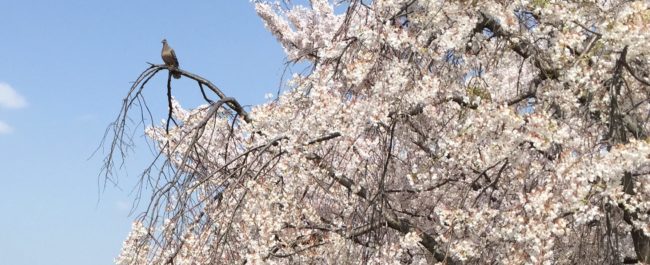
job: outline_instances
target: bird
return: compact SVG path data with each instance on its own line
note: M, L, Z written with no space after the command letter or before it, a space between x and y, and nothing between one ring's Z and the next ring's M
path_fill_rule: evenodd
M181 73L177 71L179 64L175 52L168 44L166 39L162 39L163 48L162 46L161 56L166 66L168 66L170 71L172 75L175 79L179 79L181 77Z

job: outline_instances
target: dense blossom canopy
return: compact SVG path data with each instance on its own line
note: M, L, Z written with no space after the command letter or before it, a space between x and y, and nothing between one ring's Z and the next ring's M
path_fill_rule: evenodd
M116 262L120 264L433 264L613 264L638 261L650 263L650 123L650 4L646 1L601 0L583 1L527 0L509 1L468 0L452 1L420 0L328 1L312 0L306 5L255 1L257 13L284 48L290 62L308 62L312 67L308 73L293 76L285 93L275 100L244 113L229 98L187 111L173 100L173 113L178 126L148 128L146 134L157 142L165 161L160 172L147 171L145 183L155 190L147 211L135 223Z

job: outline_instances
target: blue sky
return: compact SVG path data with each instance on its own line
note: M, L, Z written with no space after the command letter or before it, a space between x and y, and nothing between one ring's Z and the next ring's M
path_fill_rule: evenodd
M128 232L133 216L129 216L129 207L135 196L130 192L140 172L152 157L142 141L142 127L136 134L140 144L131 155L125 168L118 172L119 187L108 186L100 195L98 188L98 176L102 163L103 153L88 159L99 143L106 127L117 115L121 102L132 81L147 67L146 62L160 63L161 39L166 38L175 50L182 68L210 79L226 93L249 105L265 102L264 93L276 92L284 66L284 55L280 46L265 29L249 1L156 1L20 0L22 1L0 1L0 263L13 265L64 264L68 265L111 264ZM153 111L163 117L165 112L165 80L162 76L150 82L144 93ZM174 93L186 108L202 104L200 93L193 82L182 79L174 83Z

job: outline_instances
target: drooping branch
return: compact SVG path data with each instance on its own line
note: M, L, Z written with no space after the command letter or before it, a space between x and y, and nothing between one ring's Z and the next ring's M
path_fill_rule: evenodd
M168 116L166 124L166 132L169 133L170 120L173 120L172 116L173 112L172 103L172 99L171 82L172 72L170 71L168 75L167 84L167 88L168 108Z
M198 82L201 89L203 89L203 85L205 85L221 99L228 97L215 85L207 79L193 73L184 70L179 68L173 69L181 74L181 75L196 81ZM252 122L252 120L244 109L238 101L235 100L227 102L227 105L240 116L248 123ZM148 63L152 66L150 67L156 68L161 70L164 69L169 70L169 67L165 65L160 65Z
M104 165L102 171L105 181L116 182L110 178L115 166L115 160L117 155L122 158L122 164L127 154L129 149L134 145L130 135L127 131L127 123L130 119L129 112L134 105L138 100L142 113L146 110L151 118L152 116L147 105L142 96L142 92L145 86L156 74L162 70L170 70L168 66L161 64L148 63L150 66L146 69L136 78L124 99L119 113L114 122L109 125L102 140L102 144L96 149L95 153L102 147L104 142L108 139L109 134L113 134L108 153L104 160ZM179 68L173 68L180 74L197 82L205 99L212 103L205 94L203 87L205 85L221 99L224 99L224 103L231 109L237 113L245 122L250 123L252 120L247 112L238 101L233 98L229 98L215 85L207 79L195 74ZM167 119L167 132L169 129L169 125L172 120L171 105L171 79L168 75L167 85L168 103L170 107ZM144 122L144 115L141 120Z
M149 67L142 72L130 88L126 96L122 101L122 106L115 120L107 128L100 144L95 151L93 155L102 148L109 134L112 133L112 137L108 153L104 159L102 171L101 175L104 175L105 185L107 181L116 182L110 178L115 166L115 156L119 155L120 158L125 158L130 148L134 145L131 137L127 132L127 122L129 119L128 115L129 111L134 105L136 101L140 102L142 110L145 110L151 115L142 95L144 87L153 76L161 70L161 68ZM122 164L125 162L122 159Z

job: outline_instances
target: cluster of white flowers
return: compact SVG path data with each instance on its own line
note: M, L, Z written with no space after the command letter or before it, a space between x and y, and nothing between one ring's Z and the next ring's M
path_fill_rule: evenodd
M119 265L142 264L147 262L149 246L145 243L147 242L148 233L147 229L142 222L133 222L131 230L127 238L124 242L120 255L115 259L115 263Z
M650 71L647 67L650 32L650 13L647 1L563 1L541 0L509 2L497 1L439 1L415 0L347 1L337 8L328 0L311 0L311 7L256 1L255 8L269 30L276 36L291 61L306 61L314 66L310 73L292 77L289 89L276 100L253 108L250 123L222 108L215 112L209 105L186 111L174 100L174 114L180 126L149 128L147 132L170 163L173 174L152 182L159 191L146 218L147 223L136 223L116 263L120 264L164 263L170 259L176 264L245 263L249 264L354 263L393 264L467 263L534 264L618 263L636 247L650 245L650 143L646 140L650 127L646 121L650 106L647 93ZM637 260L648 262L650 258L639 254Z

